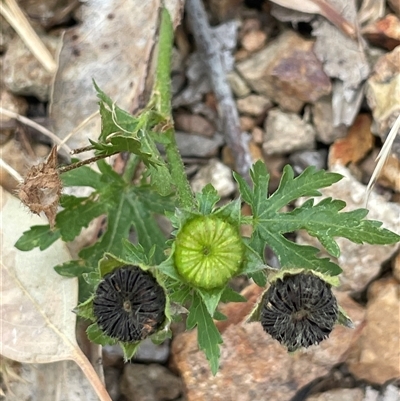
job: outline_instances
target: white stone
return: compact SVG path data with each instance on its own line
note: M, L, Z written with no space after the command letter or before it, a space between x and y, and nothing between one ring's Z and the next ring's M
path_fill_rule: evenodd
M235 185L232 177L232 173L231 169L222 163L217 159L211 159L207 165L202 167L195 176L191 182L191 185L194 192L199 192L209 183L211 183L217 191L221 198L226 197L232 194L235 189Z

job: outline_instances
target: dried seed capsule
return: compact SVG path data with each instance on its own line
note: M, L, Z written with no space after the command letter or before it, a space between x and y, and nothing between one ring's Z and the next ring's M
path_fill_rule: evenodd
M136 266L127 265L115 269L114 271L106 275L97 287L93 303L93 309L98 325L103 332L109 336L123 342L135 342L143 339L155 332L165 320L165 313L166 297L163 289L149 272L143 270Z
M234 225L216 216L201 216L187 222L181 229L176 238L175 259L175 264L177 269L180 274L186 281L195 286L207 289L217 288L223 285L240 270L242 263L244 248L243 242L238 230Z
M307 347L319 343L329 336L337 320L338 310L336 299L332 293L330 285L312 273L300 273L295 275L287 275L271 284L264 297L261 315L261 323L265 331L282 344L291 352L301 347Z

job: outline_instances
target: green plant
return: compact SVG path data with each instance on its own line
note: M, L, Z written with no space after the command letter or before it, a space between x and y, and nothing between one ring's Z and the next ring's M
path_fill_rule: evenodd
M349 320L331 297L330 286L337 284L337 277L341 270L331 259L317 257L318 249L297 244L287 239L284 235L302 229L318 239L331 256L338 257L341 252L334 237L344 237L356 243L389 244L400 240L398 235L381 227L381 223L365 219L368 212L365 208L343 213L344 201L327 198L316 204L312 198L291 212L282 212L283 207L301 197L321 196L320 189L332 185L341 179L340 175L309 167L296 178L290 166L285 167L279 187L272 195L268 195L269 176L263 162L256 162L251 171L252 185L239 175L233 174L239 186L240 197L223 206L217 206L220 197L210 184L195 196L189 186L175 140L170 107L170 60L173 32L168 13L164 9L161 26L158 63L153 94L147 107L135 117L122 110L94 84L98 94L102 124L99 140L87 147L95 151L99 173L79 162L74 165L58 168L63 186L87 186L93 189L92 195L85 197L62 195L60 201L63 210L56 215L54 227L47 225L31 227L16 243L18 250L47 249L55 240L72 241L95 217L107 215L107 228L95 244L80 251L79 259L54 267L59 274L80 279L80 303L76 310L79 315L94 322L88 329L88 339L100 344L121 343L127 360L131 358L142 338L148 335L158 343L171 335L169 328L171 320L177 318L182 310L188 310L187 329L197 327L199 347L205 352L213 373L217 372L222 339L214 321L227 318L217 309L219 302L242 302L247 301L228 286L229 279L241 274L247 275L261 286L272 285L253 312L251 319L261 320L265 329L291 350L317 343L328 336L334 322L350 325ZM140 309L133 306L136 300L120 286L127 271L129 275L143 273L157 284L158 291L165 292L165 302L158 298L162 311L155 312L163 321L141 321L140 333L126 335L125 327L138 327L135 320ZM313 286L326 300L328 322L318 326L322 333L304 333L306 340L294 341L298 330L310 330L297 322L303 319L313 319L320 305L301 286ZM279 299L286 296L294 303L288 311L291 334L282 335L280 331L271 329L274 308L279 311ZM118 174L102 159L119 152L128 152L130 156L123 174ZM279 272L269 269L264 262L265 245L271 246L279 259L282 268ZM166 216L173 225L172 239L167 240L155 218L156 214ZM99 299L108 290L115 292L110 312ZM146 166L138 184L133 185L133 177L139 162ZM250 239L240 235L242 225L251 225L253 230ZM242 201L251 206L252 216L244 216L241 212ZM137 233L138 244L131 244L127 238L132 229ZM166 162L160 154L157 145L165 147ZM116 319L111 326L107 318ZM117 318L122 314L122 323Z

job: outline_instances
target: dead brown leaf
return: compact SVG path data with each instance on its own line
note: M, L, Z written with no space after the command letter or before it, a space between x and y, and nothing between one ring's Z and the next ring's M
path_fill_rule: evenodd
M354 123L350 128L346 137L335 141L330 148L329 157L329 165L331 166L336 164L340 164L345 166L350 163L356 163L363 159L372 148L374 143L374 137L371 132L372 117L367 114L359 114Z
M39 215L42 212L44 212L49 221L51 227L54 227L57 210L61 193L62 186L57 167L57 147L53 147L52 151L45 162L31 167L27 173L24 182L21 184L18 195L20 199L30 210L32 212Z
M0 187L0 293L0 353L7 358L24 363L47 363L68 360L72 360L76 362L90 382L101 401L111 401L104 387L90 364L78 346L75 335L76 316L72 311L78 300L78 280L59 276L52 267L70 260L70 256L65 245L59 240L43 252L36 248L28 252L19 251L13 246L19 237L32 226L43 224L43 220L38 216L26 214L20 201L5 191ZM49 383L51 387L56 383Z
M3 401L98 401L99 399L91 386L77 365L71 361L61 361L57 362L44 364L20 364L18 377L9 378L8 385L8 390Z

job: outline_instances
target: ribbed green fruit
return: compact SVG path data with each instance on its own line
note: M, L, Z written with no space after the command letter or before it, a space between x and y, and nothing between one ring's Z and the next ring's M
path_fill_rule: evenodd
M244 244L237 228L233 225L216 216L200 216L186 223L179 232L176 239L175 258L175 265L180 275L189 283L195 286L207 289L211 289L223 286L231 278L238 273L242 265L244 250Z

